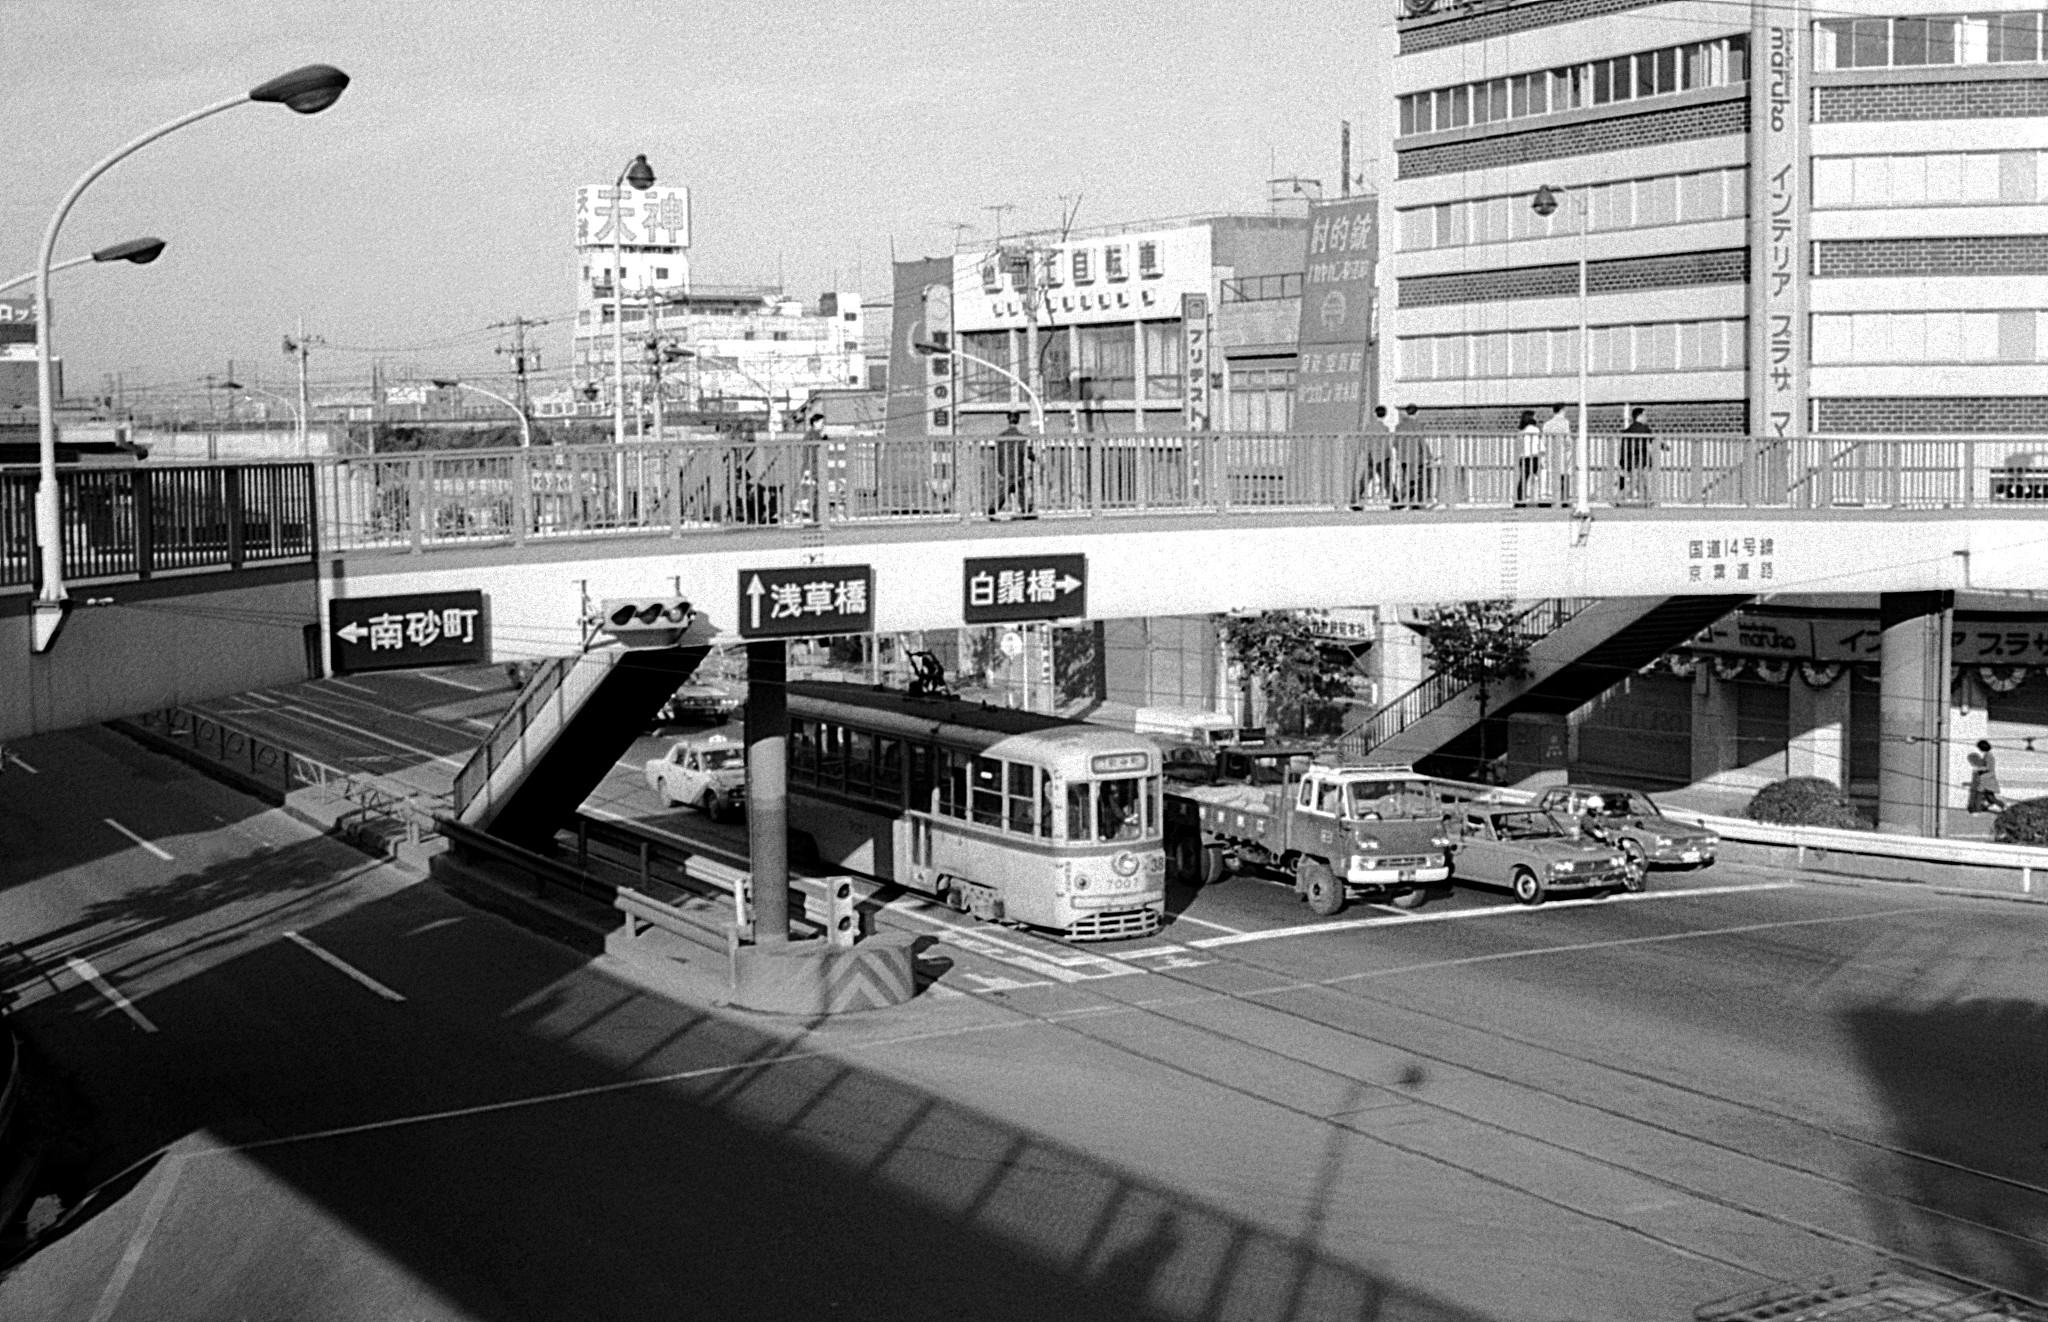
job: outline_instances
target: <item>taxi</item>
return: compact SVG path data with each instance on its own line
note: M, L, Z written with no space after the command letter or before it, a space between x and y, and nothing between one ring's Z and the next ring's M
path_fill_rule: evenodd
M722 734L709 734L678 740L663 757L645 763L646 782L664 807L688 802L714 821L744 812L746 780L744 748L740 742Z

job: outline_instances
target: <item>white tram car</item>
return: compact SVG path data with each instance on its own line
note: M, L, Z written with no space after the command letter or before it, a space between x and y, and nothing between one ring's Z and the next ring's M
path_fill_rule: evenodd
M819 860L924 892L981 918L1044 928L1076 941L1142 937L1158 931L1165 909L1160 750L1143 737L1028 712L832 683L793 682L787 686L790 727L788 782L790 826L800 848L814 847Z

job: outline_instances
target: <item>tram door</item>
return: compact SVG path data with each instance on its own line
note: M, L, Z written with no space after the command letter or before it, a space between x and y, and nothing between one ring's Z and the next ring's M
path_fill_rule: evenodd
M910 749L909 818L911 836L910 857L914 869L929 869L932 865L932 826L930 818L935 787L934 752L929 745L912 745Z

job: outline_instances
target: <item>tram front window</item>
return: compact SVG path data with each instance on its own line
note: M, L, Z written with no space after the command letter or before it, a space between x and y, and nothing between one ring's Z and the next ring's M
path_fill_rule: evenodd
M1143 781L1139 778L1128 778L1098 782L1097 838L1102 841L1137 840L1143 835Z

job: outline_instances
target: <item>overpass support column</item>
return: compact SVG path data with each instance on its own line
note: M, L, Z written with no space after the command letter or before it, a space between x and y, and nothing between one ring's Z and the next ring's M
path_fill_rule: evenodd
M787 643L777 640L747 643L749 688L744 723L746 754L748 831L756 945L764 946L788 943L789 875L787 853Z
M1691 735L1691 781L1696 784L1707 781L1719 773L1734 769L1738 762L1736 690L1733 684L1714 677L1711 659L1702 657L1698 660L1693 681Z
M1796 673L1788 678L1788 777L1816 777L1846 788L1846 739L1849 720L1851 683L1846 671L1826 687L1815 689Z
M1951 658L1953 592L1884 593L1881 600L1879 816L1879 830L1939 837L1948 768L1946 754Z

